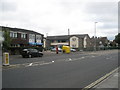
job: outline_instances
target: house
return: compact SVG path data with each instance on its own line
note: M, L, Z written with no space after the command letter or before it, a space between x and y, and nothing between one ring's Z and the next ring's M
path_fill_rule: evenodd
M105 45L103 46L107 46L109 41L107 38L108 37L99 37L100 44Z
M106 46L107 48L109 41L107 38L108 37L98 37L94 38L94 35L91 39L92 47L93 45L94 49L96 44L96 50L105 49Z
M88 34L76 34L74 35L67 35L53 36L48 36L46 39L46 46L49 50L51 46L52 47L55 47L56 45L60 47L63 45L66 45L71 47L72 48L79 50L89 50L91 46L90 38Z
M2 25L2 29L3 33L5 30L9 30L11 41L11 47L32 47L30 46L35 47L43 48L42 47L43 43L43 39L44 35L40 33L30 30L22 29L18 28L4 27Z

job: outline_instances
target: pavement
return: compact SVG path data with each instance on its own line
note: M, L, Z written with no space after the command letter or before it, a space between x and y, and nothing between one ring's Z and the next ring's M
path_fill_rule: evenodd
M102 81L98 83L98 84L93 87L94 88L96 88L93 90L100 90L102 87L102 90L107 90L105 89L109 90L108 89L110 90L115 89L119 90L120 88L118 83L119 83L118 77L119 79L120 75L120 72L118 72L118 68L117 70L114 70L116 71L112 73Z

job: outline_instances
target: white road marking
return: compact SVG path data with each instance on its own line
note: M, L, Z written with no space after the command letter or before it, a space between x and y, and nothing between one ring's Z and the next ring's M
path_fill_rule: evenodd
M73 59L69 58L69 62L70 61Z
M111 58L107 58L105 59L109 59Z
M91 56L94 57L96 56Z
M31 63L27 66L32 66L33 63Z
M84 59L86 57L81 57L81 59Z
M53 60L52 62L54 62Z

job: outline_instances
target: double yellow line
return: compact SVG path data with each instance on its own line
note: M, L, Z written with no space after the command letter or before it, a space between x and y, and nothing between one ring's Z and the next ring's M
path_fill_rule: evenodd
M119 69L119 67L115 69L109 73L99 79L92 83L82 89L83 90L88 90L92 88L96 85L98 84L111 75Z

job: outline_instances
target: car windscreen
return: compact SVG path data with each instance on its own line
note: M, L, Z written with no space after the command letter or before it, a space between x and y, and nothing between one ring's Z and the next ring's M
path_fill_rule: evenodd
M38 52L38 50L36 49L29 49L30 52Z

